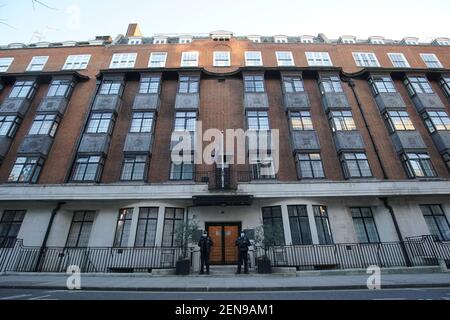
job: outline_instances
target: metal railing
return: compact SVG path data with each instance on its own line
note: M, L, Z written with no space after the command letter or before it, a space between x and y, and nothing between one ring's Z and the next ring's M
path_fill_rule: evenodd
M53 248L29 247L23 246L22 240L17 240L13 248L0 248L0 272L41 272L60 273L65 272L69 266L78 266L83 273L101 273L124 272L129 273L138 271L141 272L150 272L154 269L170 269L175 268L177 262L182 254L182 249L178 247L159 247L137 248L114 248L110 247L98 248Z
M294 267L301 270L359 269L375 265L382 268L432 266L438 266L441 260L450 265L450 242L444 242L432 236L422 236L407 239L401 242L358 244L306 245L255 247L254 252L255 259L267 256L271 261L273 267ZM0 272L42 272L59 273L66 272L69 266L78 266L83 273L105 273L120 272L124 273L141 272L150 272L154 269L173 269L182 254L182 247L116 248L109 247L99 248L55 248L25 247L21 239L0 248Z
M384 268L406 267L429 266L435 266L439 264L439 260L444 260L447 264L450 263L450 242L442 242L431 236L424 236L422 237L410 238L402 242L374 243L364 244L343 244L325 245L273 246L265 248L256 247L256 258L265 256L270 259L273 267L294 267L300 270L320 270L343 269L364 269L374 265Z
M195 181L201 183L207 183L210 190L229 190L236 189L237 187L234 177L232 175L232 171L229 167L223 170L218 168L210 171L196 171L195 177Z
M276 176L264 176L259 173L255 171L247 170L238 170L233 167L229 167L224 169L218 168L208 171L197 170L195 173L195 182L208 184L210 190L236 190L239 183L248 183L254 181L269 181L276 180Z

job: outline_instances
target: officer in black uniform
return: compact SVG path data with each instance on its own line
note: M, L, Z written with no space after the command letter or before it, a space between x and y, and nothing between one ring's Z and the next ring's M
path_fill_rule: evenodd
M244 270L245 274L249 274L248 267L248 256L249 246L251 246L251 243L245 233L241 233L241 235L236 241L236 245L238 248L239 253L237 274L241 274L241 271L242 263L244 263Z
M201 269L200 274L204 275L204 268L206 264L206 272L209 276L210 272L210 265L209 258L212 245L213 247L213 242L211 238L209 237L207 232L205 231L200 239L198 243L199 248L200 246L201 264Z

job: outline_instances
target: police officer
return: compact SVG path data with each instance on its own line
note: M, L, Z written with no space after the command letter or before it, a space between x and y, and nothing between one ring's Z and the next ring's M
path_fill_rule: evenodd
M210 265L209 258L212 245L213 247L213 242L206 231L204 231L204 232L198 243L198 245L200 248L201 265L201 269L200 274L204 275L204 268L206 264L206 272L209 276L210 272Z
M248 238L244 232L242 232L240 237L236 240L236 245L238 248L239 253L237 274L241 274L241 271L242 263L244 263L244 270L245 274L249 274L248 267L248 256L249 246L251 246L250 240Z

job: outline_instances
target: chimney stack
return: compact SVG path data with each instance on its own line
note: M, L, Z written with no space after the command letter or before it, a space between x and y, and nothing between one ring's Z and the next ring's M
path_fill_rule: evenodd
M139 25L136 23L132 23L134 24L129 24L128 29L126 35L128 37L142 37L142 34Z

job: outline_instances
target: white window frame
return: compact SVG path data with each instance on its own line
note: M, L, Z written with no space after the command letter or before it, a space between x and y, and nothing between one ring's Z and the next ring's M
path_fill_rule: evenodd
M108 68L113 69L130 68L134 68L137 58L137 53L118 53L114 54L111 60L110 67Z
M282 67L284 66L288 67L291 66L295 66L295 63L292 52L290 51L278 51L277 50L276 55L278 66ZM289 64L285 64L288 63L281 60L280 59L279 54L288 54L290 57L290 62Z
M183 67L198 67L199 61L199 52L197 51L189 51L187 52L182 52L182 54L180 66ZM196 60L191 60L194 62L189 61L185 61L186 56L192 54L196 56Z
M439 68L443 68L443 66L439 59L437 58L436 54L425 53L421 53L420 55L422 60L426 64L427 68L434 69ZM436 64L439 66L430 66L427 61L426 58L427 57L431 57L434 61L432 62Z
M14 58L12 57L3 57L1 58L0 59L0 72L7 72L14 60Z
M246 66L263 66L262 52L260 51L246 51L245 54L245 62ZM249 57L250 54L255 54L259 55L259 63L253 62L253 60L250 60Z
M410 65L408 61L403 53L388 53L388 56L392 64L395 68L410 68ZM395 60L393 59L394 55L401 57L405 66L400 66L395 64Z
M49 58L49 56L34 56L30 62L26 70L26 71L30 72L35 71L42 71L47 63ZM36 66L41 66L40 68L36 68Z
M89 63L91 58L91 54L87 54L85 55L69 55L67 58L62 70L82 70L86 69Z
M353 52L352 55L354 59L357 66L362 67L380 67L380 65L375 53L371 52ZM365 64L364 61L368 61L369 63L370 64ZM375 64L370 63L370 61L375 61Z
M330 56L328 52L305 52L306 57L309 66L333 66L333 64Z
M148 66L150 68L164 68L166 67L167 59L167 52L152 52L150 55ZM160 65L152 65L152 59L154 55L164 55L164 57L165 57L163 62L160 62Z
M213 66L218 67L227 67L231 66L231 56L229 51L214 51L213 56ZM220 63L219 64L217 59L219 54L226 54L227 56L227 62L225 63L224 61L220 60L222 62Z

